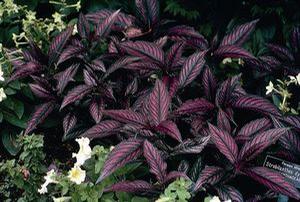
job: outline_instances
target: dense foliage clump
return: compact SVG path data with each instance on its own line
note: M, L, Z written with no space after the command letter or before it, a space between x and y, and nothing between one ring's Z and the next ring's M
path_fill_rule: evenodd
M208 195L218 195L221 200L244 201L244 199L255 200L273 198L280 194L299 200L300 194L293 184L279 173L263 166L264 159L267 154L273 154L298 163L300 148L300 120L298 113L300 74L299 58L300 44L300 35L299 26L291 29L290 42L287 47L271 43L265 45L267 50L262 54L252 53L248 48L248 40L261 20L257 19L236 26L225 33L221 32L208 39L191 26L172 22L160 17L160 3L156 0L135 0L135 14L130 14L121 10L103 9L86 14L80 13L76 24L70 25L55 36L48 47L39 45L33 40L29 40L27 47L18 51L6 49L6 56L14 68L7 83L19 81L29 84L31 91L39 102L29 120L24 133L28 135L35 131L45 131L40 126L52 115L63 129L62 140L69 141L75 138L87 137L96 144L115 147L101 161L95 173L86 180L90 182L81 187L89 189L96 201L99 196L95 190L96 185L109 197L108 192L125 192L161 201L185 201L199 198L203 199ZM270 82L266 92L265 87L259 94L253 79L260 79ZM135 165L131 173L116 177L123 167ZM259 187L251 190L244 185L249 181ZM273 79L278 79L278 86L272 84ZM272 94L274 105L267 97ZM75 164L75 168L79 172L84 172ZM74 193L73 197L77 198L84 197Z

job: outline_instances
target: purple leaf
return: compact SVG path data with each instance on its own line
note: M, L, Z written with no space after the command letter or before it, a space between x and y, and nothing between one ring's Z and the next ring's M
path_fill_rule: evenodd
M83 71L84 81L86 85L91 86L97 86L97 79L95 73L90 70L84 69Z
M140 180L137 180L133 181L125 181L119 182L115 184L114 184L108 188L105 189L104 192L124 192L135 193L146 192L154 190L154 187L149 183L145 181Z
M177 127L177 126L174 122L166 120L166 121L161 122L155 129L160 132L164 133L174 139L180 142L182 142L182 138L179 130Z
M225 131L223 131L216 127L210 124L209 123L209 128L212 141L214 142L216 146L222 154L226 156L229 161L233 164L235 164L237 160L238 154L238 148L236 143L232 136Z
M78 23L77 21L77 26L78 32L82 39L83 38L89 38L90 34L90 26L88 21L85 16L81 12L79 15Z
M137 134L145 137L152 137L157 136L151 132L151 131L144 128L144 126L133 124L126 124L122 129L122 131L133 136L136 136Z
M193 192L195 192L199 190L203 185L208 184L213 185L219 182L224 175L224 169L219 167L211 166L206 166L202 171L198 179L195 184L194 189L193 187Z
M214 107L215 106L206 100L202 98L197 98L199 99L189 100L188 100L184 103L176 110L173 113L176 115L183 115L190 114L198 112L205 112L211 111Z
M135 2L137 7L138 17L140 17L144 25L149 25L152 27L157 25L159 21L159 2L156 0L136 0Z
M119 59L114 63L110 66L110 67L106 72L106 76L107 76L112 73L118 69L125 67L140 60L141 59L137 57L125 56L127 57L123 57Z
M179 25L171 28L168 31L168 36L169 36L173 39L177 40L178 41L182 41L182 40L186 41L187 44L200 48L200 50L204 50L207 49L208 45L208 43L206 39L193 28L188 26L183 25Z
M67 42L72 34L73 30L73 27L68 27L65 31L56 36L52 42L49 48L48 54L49 56L49 65L50 67L52 63L55 62L55 61L60 54Z
M104 107L104 103L102 99L93 99L89 107L89 111L92 117L96 123L99 123L101 121L103 113Z
M63 50L59 57L57 64L60 64L66 61L71 58L76 57L82 57L82 54L85 50L86 49L82 46L76 46L70 45L72 46L69 46Z
M245 170L246 175L250 176L250 177L274 191L293 198L299 200L300 198L300 194L298 190L294 187L294 185L289 182L284 176L277 172L264 167L253 167Z
M300 118L299 116L291 115L287 115L289 116L285 116L283 120L286 123L294 129L299 132L300 132Z
M108 116L114 119L123 123L130 123L139 125L143 125L142 126L146 124L146 117L145 117L141 114L133 111L131 110L104 110L103 113Z
M281 59L287 61L285 60L290 61L294 61L295 59L292 53L285 47L273 44L267 44L267 46L269 49L270 50L277 56Z
M185 44L183 42L179 42L177 43L176 43L172 46L168 52L166 57L167 63L167 67L170 68L174 67L178 62L181 58Z
M273 144L283 135L287 132L287 128L278 128L274 129L271 129L263 132L257 135L252 139L251 140L246 142L241 149L239 155L239 160L247 161L251 160L259 154L266 148Z
M214 55L221 58L227 58L225 57L236 58L251 59L255 59L255 57L250 53L244 49L235 45L225 45L227 46L222 46L217 49L217 50L213 52Z
M265 131L271 128L272 126L272 125L271 121L267 118L260 118L262 119L257 119L248 123L241 128L237 134L235 138L236 141L246 141L250 140L253 136L257 134Z
M206 53L206 51L201 51L203 52L199 52L195 53L187 58L179 75L179 87L183 87L187 85L193 81L200 73L204 64L205 64L205 60L204 57Z
M214 95L215 97L217 83L215 78L209 67L206 67L203 71L202 82L204 89L204 93L207 99L212 100L216 99L215 98Z
M192 139L188 139L183 142L174 148L171 155L186 154L197 154L201 153L201 152L205 147L208 143L210 138L210 136L205 136L203 137L197 137Z
M235 188L231 186L224 185L216 188L219 196L222 201L225 201L230 200L234 202L244 202L242 194Z
M53 110L54 110L55 104L53 101L51 101L37 107L35 111L28 122L27 127L25 131L25 134L29 134L31 132L35 129L37 125L44 121Z
M117 10L108 17L102 21L98 23L96 28L95 33L96 37L100 38L104 38L105 37L110 33L111 29L111 28L117 19L117 18L119 14L120 10Z
M224 37L220 45L220 46L229 45L234 45L241 46L247 39L251 33L254 29L258 21L259 20L255 20L250 22L249 22L236 27L233 31Z
M268 115L281 116L281 115L276 106L271 103L267 100L263 98L255 96L248 95L246 96L242 96L237 98L232 101L232 105L233 107L243 109L255 111L259 112L265 115Z
M94 60L89 64L92 69L96 71L99 71L106 72L106 69L104 64L102 60L100 59L96 59Z
M22 67L18 67L17 70L16 68L10 77L8 81L9 82L19 79L24 78L30 75L32 75L36 73L41 71L42 70L42 66L38 63L34 62L29 62L27 63L22 65Z
M217 124L218 128L223 130L229 133L231 133L231 127L230 122L226 113L221 109L219 109L217 119Z
M300 152L300 137L293 131L290 130L285 133L287 134L282 135L279 140L280 141L280 145L286 149L290 151L294 152L294 154L298 155Z
M82 136L90 138L90 139L101 138L108 136L115 133L121 128L122 124L116 121L110 120L106 120L99 123L98 123L91 128L86 131L82 134L79 136Z
M92 91L92 87L87 85L80 85L74 88L70 91L68 93L64 98L64 99L61 105L60 109L62 109L66 106L76 101L81 100L84 96L88 94Z
M132 95L136 93L138 89L138 81L136 77L129 83L130 84L126 87L125 96Z
M142 41L138 41L134 42L128 41L129 42L124 42L120 44L121 49L125 51L127 53L133 56L138 57L139 57L146 60L147 61L152 61L159 64L164 64L164 53L162 49L154 43Z
M77 120L76 116L70 113L69 113L64 117L63 121L63 125L64 133L66 134L76 125L77 121Z
M117 169L122 167L131 161L132 161L138 158L142 153L142 149L141 149L143 142L142 140L138 139L129 139L125 141L123 141L114 148L108 156L104 164L100 175L96 183L98 183L111 174Z
M189 178L184 172L172 171L169 173L168 173L165 179L164 183L168 183L179 178L189 179Z
M156 44L161 48L163 48L166 44L168 41L168 37L166 36L162 36L164 37L161 37L154 41L155 45Z
M57 83L57 89L59 94L61 94L69 82L73 80L73 78L77 72L79 65L80 64L74 64L76 65L72 65L62 72L56 75Z
M134 17L120 12L117 16L114 24L112 27L113 30L117 30L121 31L128 27L132 26L133 22L135 19ZM91 13L86 15L87 19L95 24L97 24L102 21L103 21L108 18L114 13L117 12L114 10L102 9L98 11L93 13Z
M170 102L171 101L167 90L165 86L161 81L157 79L154 87L149 97L149 114L151 118L151 120L154 126L156 126L160 124L163 121L167 119Z
M159 182L162 184L164 181L167 175L166 168L167 170L167 165L165 161L162 158L160 154L156 148L149 142L146 140L145 139L143 149L144 153L143 153L150 167L150 172L154 174Z
M294 27L291 33L291 45L294 50L296 50L300 51L300 27Z
M54 98L49 90L46 89L42 86L38 84L31 84L29 85L31 90L34 94L35 95L40 98L43 98L50 99Z

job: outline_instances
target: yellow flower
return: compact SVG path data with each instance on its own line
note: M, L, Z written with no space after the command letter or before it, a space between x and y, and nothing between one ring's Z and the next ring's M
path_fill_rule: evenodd
M77 154L75 153L72 154L72 157L77 159L76 160L75 166L80 166L84 164L84 163L87 159L91 158L92 152L92 151L89 145L90 141L88 138L84 137L81 138L77 138L76 141L79 145L79 150Z
M266 86L266 91L267 89L266 94L266 95L270 94L274 89L274 86L272 82L270 81L268 86Z
M79 166L76 166L72 168L69 172L68 178L71 179L69 180L77 184L81 184L85 179L86 175L86 171L82 170Z
M6 95L3 88L0 88L0 102L1 102L8 97Z

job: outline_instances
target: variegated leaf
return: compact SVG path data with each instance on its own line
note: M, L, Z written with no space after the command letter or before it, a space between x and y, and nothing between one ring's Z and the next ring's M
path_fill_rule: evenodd
M202 51L204 52L199 52L195 53L187 58L179 75L179 84L178 82L179 87L183 87L187 85L193 81L200 73L204 64L205 64L205 61L204 56L205 58L206 51Z
M287 132L287 128L277 128L275 129L271 129L261 133L257 135L251 140L246 142L241 149L239 155L239 160L243 161L247 161L251 160L259 154L265 149L272 144L273 144L283 135Z
M165 85L159 80L157 79L154 87L149 97L149 105L148 103L149 109L149 114L151 118L152 124L155 126L159 125L161 122L166 120L168 115L169 107L171 99L170 98L168 94L168 92Z
M70 91L68 93L64 98L64 99L61 105L60 109L62 109L66 106L76 101L81 100L84 96L88 94L92 91L92 87L87 85L80 85L74 88Z
M72 34L73 30L73 27L68 27L65 31L56 36L52 42L51 42L48 53L49 57L49 66L54 62L55 62L58 57L69 39Z
M234 164L237 162L238 154L238 148L236 143L232 136L225 131L223 131L216 127L210 124L209 123L209 128L212 141L214 142L216 146L223 155L225 155L228 160L233 164Z
M104 192L120 192L137 193L153 191L155 189L154 186L149 183L145 181L140 180L136 180L134 181L124 181L114 184L108 188L104 189Z
M101 121L103 114L104 107L104 103L102 99L95 99L97 98L93 99L91 103L90 102L89 111L90 113L95 122L98 123Z
M100 38L104 38L105 37L110 33L111 29L111 28L117 19L117 18L119 14L120 10L117 10L108 17L102 21L98 23L95 31L96 37Z
M27 127L25 131L25 134L29 134L31 132L35 129L37 125L44 121L53 110L54 110L55 104L53 101L51 101L37 107L27 124Z
M258 21L259 20L253 20L253 21L237 26L234 30L224 37L220 45L220 46L229 45L234 45L241 46L247 39L251 33L254 29Z
M59 94L61 94L64 90L68 83L73 80L73 78L77 72L79 65L80 64L74 64L76 65L72 65L62 72L56 75L57 84L56 88L57 88Z
M146 125L147 119L142 114L135 112L131 110L104 110L103 113L108 116L114 119L123 123L130 123L140 125Z
M267 100L263 98L255 96L249 95L245 96L242 96L237 98L232 101L232 106L236 108L237 108L259 112L265 115L271 115L280 117L281 115L277 108L277 107Z
M177 126L174 122L166 120L166 121L161 122L155 129L160 132L164 133L174 139L180 142L182 142L182 138L179 130L177 127Z
M206 100L202 98L197 98L199 99L189 100L188 100L181 105L178 109L173 112L173 114L178 115L183 115L201 112L205 112L203 113L210 111L214 108L214 105Z
M125 141L123 141L117 145L115 147L108 156L104 164L100 175L97 181L97 183L101 182L102 180L111 174L119 168L136 159L142 154L142 148L143 140L137 139L129 139Z
M213 185L219 182L224 175L225 174L224 169L220 167L210 166L206 166L202 171L199 177L194 186L193 191L194 192L198 191L201 187L206 184Z
M243 170L246 174L255 180L271 189L272 190L276 192L293 198L299 200L300 198L300 194L293 184L288 181L284 176L277 172L264 167L254 167Z
M115 133L121 128L122 124L119 122L111 120L106 120L99 123L98 123L91 128L86 131L82 134L79 136L82 136L90 138L90 139L101 138L111 135Z
M161 156L161 155L159 152L149 141L145 140L144 143L143 149L144 153L143 153L150 167L150 172L154 174L159 182L162 183L163 183L167 175L167 165L166 163Z

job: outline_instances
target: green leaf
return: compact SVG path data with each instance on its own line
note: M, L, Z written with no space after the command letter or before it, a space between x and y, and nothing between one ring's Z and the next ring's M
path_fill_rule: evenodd
M2 109L3 116L6 121L11 124L18 127L23 128L21 129L26 129L26 128L28 117L23 116L20 120L14 113L13 113L9 110L4 110Z
M2 142L5 148L10 154L14 156L17 155L21 148L18 144L17 141L17 135L9 132L7 131L3 131L1 134L2 138Z
M150 202L150 200L146 198L142 197L133 197L131 200L131 202Z
M21 88L21 83L18 81L13 81L9 83L9 87L13 88L11 89L20 90Z
M5 94L9 96L12 95L16 94L16 90L13 89L9 87L5 89Z

